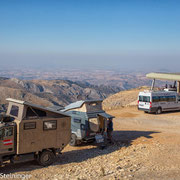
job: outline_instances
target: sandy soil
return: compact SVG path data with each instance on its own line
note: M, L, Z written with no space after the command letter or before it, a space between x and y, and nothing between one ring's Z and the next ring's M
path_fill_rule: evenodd
M85 145L78 147L66 147L62 154L58 157L56 162L51 166L43 168L39 166L34 162L22 163L14 165L9 164L3 167L0 167L0 172L6 174L10 173L15 174L28 174L32 175L31 179L110 179L164 179L162 180L171 179L180 179L180 154L179 156L180 148L180 112L170 113L164 113L160 115L146 114L142 111L138 111L136 107L127 107L107 112L116 116L114 123L114 132L113 136L114 140L114 144L110 144L103 150L93 144Z

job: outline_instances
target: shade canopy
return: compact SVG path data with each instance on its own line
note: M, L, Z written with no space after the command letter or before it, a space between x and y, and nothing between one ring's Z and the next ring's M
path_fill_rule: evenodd
M115 117L108 114L104 112L105 113L98 113L98 115L108 119L109 118L115 118Z
M154 79L165 80L176 81L180 81L180 73L150 73L146 75L147 78Z

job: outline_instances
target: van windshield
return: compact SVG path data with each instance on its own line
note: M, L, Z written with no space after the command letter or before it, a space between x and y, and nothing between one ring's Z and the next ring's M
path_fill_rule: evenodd
M139 102L150 102L150 96L139 96Z

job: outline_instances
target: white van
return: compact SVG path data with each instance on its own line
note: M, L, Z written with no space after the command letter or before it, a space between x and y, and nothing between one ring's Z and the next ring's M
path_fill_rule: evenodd
M138 109L146 112L159 114L163 112L164 111L169 111L180 110L180 99L178 93L173 91L145 91L139 93L138 102Z

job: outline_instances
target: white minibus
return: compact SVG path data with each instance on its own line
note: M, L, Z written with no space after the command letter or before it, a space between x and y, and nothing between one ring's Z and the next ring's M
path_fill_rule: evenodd
M139 93L138 102L138 109L149 113L153 113L160 114L164 111L171 111L180 110L180 99L178 93L174 91L145 91Z

